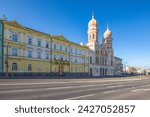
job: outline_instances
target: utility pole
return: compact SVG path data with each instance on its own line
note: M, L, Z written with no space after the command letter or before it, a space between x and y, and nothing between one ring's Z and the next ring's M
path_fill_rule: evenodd
M8 66L9 68L8 61L8 39L11 38L10 34L6 40L6 78L8 78Z
M52 58L52 35L50 35L50 76L52 76L52 61L53 63Z

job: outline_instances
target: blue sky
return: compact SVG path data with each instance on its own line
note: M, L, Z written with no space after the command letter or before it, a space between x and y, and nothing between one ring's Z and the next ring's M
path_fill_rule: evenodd
M0 18L4 14L7 16L8 20L15 20L21 24L28 27L47 33L57 35L62 34L68 39L78 43L82 42L87 43L87 26L92 14L92 10L94 10L95 18L99 25L99 41L101 44L104 31L105 33L107 23L109 23L109 27L113 34L113 44L115 55L123 59L123 63L127 63L127 65L131 65L136 66L150 68L150 9L150 0L0 0Z

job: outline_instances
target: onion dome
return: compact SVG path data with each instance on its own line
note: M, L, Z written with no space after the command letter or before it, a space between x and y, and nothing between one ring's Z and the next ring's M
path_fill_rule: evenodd
M89 21L88 26L89 27L97 27L98 25L97 21L94 19L94 15L92 15L92 19Z
M112 32L110 31L108 26L107 25L107 29L104 34L104 38L107 38L112 37Z

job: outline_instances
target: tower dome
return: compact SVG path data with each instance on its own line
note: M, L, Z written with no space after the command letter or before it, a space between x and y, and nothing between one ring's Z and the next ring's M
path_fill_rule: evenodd
M108 26L107 25L107 29L104 34L104 38L107 38L112 37L112 32L110 31Z
M89 27L97 27L98 25L97 21L94 19L94 15L92 15L92 19L89 21L88 26Z

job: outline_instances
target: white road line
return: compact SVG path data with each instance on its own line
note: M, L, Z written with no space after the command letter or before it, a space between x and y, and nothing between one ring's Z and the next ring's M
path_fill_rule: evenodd
M143 91L150 91L150 89L135 89L137 90L133 90L130 92L134 92Z
M100 86L98 85L82 85L80 86L74 86L62 87L56 87L50 88L46 88L46 90L50 90L59 89L65 89L74 88L78 88L89 87Z
M137 89L135 90L130 91L132 92L136 92L144 90L142 89Z
M5 93L16 93L19 92L17 93L22 92L27 92L36 91L40 91L53 90L66 89L80 88L87 87L91 87L98 86L100 85L82 85L80 86L72 86L62 87L58 87L46 88L34 89L30 89L16 90L12 90L4 91L0 91L0 94Z
M113 93L118 91L116 90L112 90L110 91L103 92L106 94L109 93Z
M99 86L101 85L82 85L80 86L75 86L72 88L77 88L88 87Z
M144 89L144 91L149 91L150 89Z
M34 90L31 89L27 89L23 90L14 90L4 91L0 91L0 93L11 93L24 92L30 92Z
M52 90L63 89L74 88L71 86L67 86L69 87L56 87L50 88L46 88L46 90Z
M94 96L96 94L91 94L87 95L79 96L75 97L63 99L65 100L69 100L80 99L82 98Z
M106 87L109 88L120 87L125 86L123 85L117 85L115 86L110 86Z

